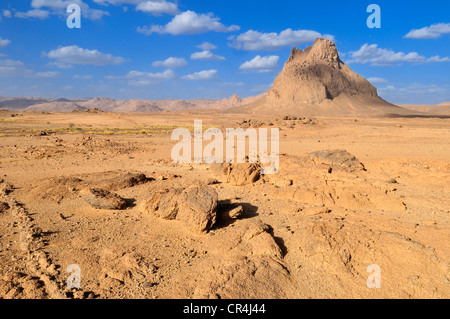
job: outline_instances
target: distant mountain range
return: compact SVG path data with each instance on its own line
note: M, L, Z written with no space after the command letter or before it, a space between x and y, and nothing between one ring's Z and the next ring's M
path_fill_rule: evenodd
M0 109L4 109L16 111L33 111L68 112L79 110L83 110L96 109L107 112L151 112L174 111L200 109L223 109L237 107L254 102L266 94L261 95L254 97L241 98L236 95L223 99L205 99L183 100L172 99L156 100L118 100L102 97L79 99L27 97L0 97Z

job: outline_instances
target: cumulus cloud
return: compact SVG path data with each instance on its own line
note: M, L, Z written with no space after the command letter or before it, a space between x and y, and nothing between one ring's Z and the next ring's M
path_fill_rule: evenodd
M374 65L383 66L395 64L404 62L413 63L423 63L426 59L425 57L420 55L416 52L405 53L401 52L395 52L391 50L387 49L379 48L377 44L364 44L358 51L354 51L350 53L351 59L348 63L353 63L370 64Z
M430 26L419 29L414 29L404 36L404 38L415 39L435 39L440 37L441 35L450 33L450 23L438 23Z
M426 57L421 55L416 52L411 52L407 53L401 52L396 52L392 50L381 48L379 48L377 44L365 44L357 51L350 52L350 60L346 63L352 63L369 64L379 66L386 66L398 64L403 63L414 63L418 64L422 63L443 62L449 61L448 57L441 58L440 56L434 56L427 59Z
M255 58L242 64L239 69L246 71L259 72L269 72L273 71L277 68L279 59L279 56L266 56L262 57L258 54Z
M334 37L332 35L324 34L310 30L293 30L289 28L279 33L262 33L254 30L250 30L235 37L229 39L233 41L229 45L235 49L255 51L264 51L279 50L286 46L300 45L306 43L314 42L316 38L320 37L329 39L334 41Z
M176 15L167 25L157 25L138 27L137 31L142 34L149 35L153 33L178 35L185 34L189 35L205 33L210 31L221 32L229 32L239 30L241 27L234 25L230 26L226 26L220 22L220 18L216 17L211 13L205 14L198 14L192 11L187 11Z
M94 65L98 66L111 65L116 65L124 63L125 59L121 57L116 57L110 54L106 54L102 53L97 50L92 50L81 48L75 45L71 46L59 47L58 48L47 53L43 54L49 58L56 60L56 64L61 67L69 65L77 64L82 65Z
M32 18L45 19L49 17L50 13L49 11L38 9L33 9L26 12L15 12L14 17L21 18Z
M5 47L11 43L11 41L7 39L4 39L0 37L0 48L4 48Z
M2 13L4 17L9 18L13 17L12 16L12 14L10 10L3 10L3 13Z
M212 52L208 50L204 50L204 51L192 53L190 58L193 60L209 60L222 61L226 59L222 56L216 55L212 53Z
M430 63L435 62L449 62L450 60L450 58L448 57L441 57L438 55L434 56L433 56L427 59L426 62Z
M152 66L158 67L175 68L183 67L187 65L188 64L184 58L170 57L163 61L156 61L152 63Z
M366 79L373 84L379 84L386 83L389 81L383 78L377 77L369 77L371 78Z
M169 80L175 77L175 71L168 69L163 72L157 73L153 73L137 71L131 71L124 77L128 80L128 84L134 86L142 86L153 85L161 81Z
M182 79L189 80L209 80L214 78L218 72L217 70L213 69L209 70L206 70L202 71L187 75L182 77Z
M145 1L146 0L93 0L95 3L103 5L107 5L110 4L114 5L131 4L138 4Z
M201 49L205 51L209 51L213 50L217 48L217 46L211 43L207 42L203 42L201 45L196 46L196 47Z
M146 1L140 3L136 6L136 10L152 14L153 15L158 16L164 14L175 15L179 13L180 11L178 8L177 4L173 3L174 2L160 1Z
M76 4L80 6L82 15L86 18L92 20L96 20L100 19L104 16L110 14L106 11L95 9L90 8L88 4L81 0L31 0L31 7L35 10L31 10L27 12L19 12L15 13L15 16L25 18L29 17L32 18L39 18L43 19L47 17L51 14L61 15L66 16L67 12L66 13L67 7L71 4Z
M0 76L3 77L9 77L24 76L28 74L31 74L31 71L27 69L24 63L23 62L9 59L0 59Z
M21 61L8 59L0 59L0 77L19 77L42 78L54 78L60 76L60 72L54 71L36 72L27 68L25 64Z

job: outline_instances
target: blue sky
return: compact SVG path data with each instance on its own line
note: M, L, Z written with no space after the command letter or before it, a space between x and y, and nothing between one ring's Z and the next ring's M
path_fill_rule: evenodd
M293 46L303 49L312 44L316 37L326 37L334 40L343 60L355 71L370 80L379 90L380 96L394 103L439 103L450 100L450 2L446 0L411 1L365 0L329 1L206 0L3 0L0 4L0 96L84 97L104 96L119 99L164 99L222 98L237 94L243 97L256 95L266 91L282 68ZM68 29L66 7L73 2L81 7L81 28ZM381 10L381 28L368 28L366 21L370 14L365 11L371 3L378 4Z

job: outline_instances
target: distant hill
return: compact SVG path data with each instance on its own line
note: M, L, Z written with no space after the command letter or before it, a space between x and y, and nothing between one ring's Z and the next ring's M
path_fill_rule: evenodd
M229 98L221 99L205 99L183 100L172 99L156 100L117 100L110 98L102 97L98 97L90 99L73 99L61 98L57 99L47 98L27 98L23 97L11 98L0 97L0 109L14 110L64 112L70 112L76 110L83 110L96 109L107 112L151 112L174 111L208 109L225 109L244 105L253 102L262 96L243 98L234 95Z
M423 112L434 115L441 115L450 116L450 102L446 102L435 105L429 105L407 104L400 104L398 105L406 109L419 112Z

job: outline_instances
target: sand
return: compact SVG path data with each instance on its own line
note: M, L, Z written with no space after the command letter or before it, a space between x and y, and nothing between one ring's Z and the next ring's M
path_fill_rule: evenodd
M450 298L450 292L450 119L443 118L318 117L314 118L252 117L246 126L265 127L280 127L280 170L278 174L264 176L253 183L237 186L227 182L227 177L207 164L175 164L169 159L174 142L170 138L171 131L178 126L192 128L195 119L203 119L203 125L221 128L235 127L250 115L203 111L155 114L14 112L2 111L0 115L0 201L6 205L0 205L0 297L5 298ZM185 189L192 186L212 188L218 195L217 218L211 228L203 232L196 232L181 219L164 218L141 207L156 192L166 189ZM85 188L100 188L123 199L127 205L121 209L96 209L82 197ZM78 264L81 276L80 288L69 288L67 267ZM381 288L368 288L369 265L379 265ZM240 207L244 210L242 215L231 213ZM132 178L144 174L145 178Z

